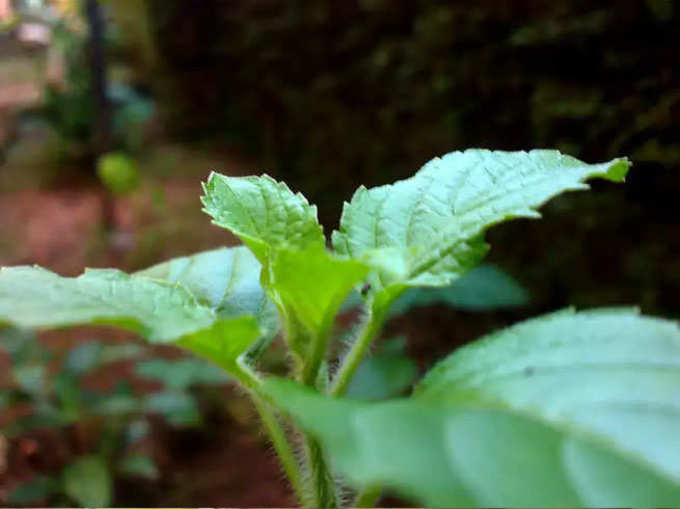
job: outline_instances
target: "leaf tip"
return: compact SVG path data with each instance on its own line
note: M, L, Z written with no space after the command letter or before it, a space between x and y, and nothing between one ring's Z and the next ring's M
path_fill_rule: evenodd
M625 157L615 159L609 163L609 167L606 172L604 176L605 179L615 182L625 182L625 178L629 170L633 163L626 157Z
M220 174L215 170L211 170L205 182L201 182L204 189L212 184L213 180Z

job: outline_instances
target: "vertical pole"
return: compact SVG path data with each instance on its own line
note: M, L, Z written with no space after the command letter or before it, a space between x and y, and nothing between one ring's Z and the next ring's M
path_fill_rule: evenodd
M86 0L86 11L89 27L89 42L90 76L94 107L94 116L93 131L91 135L91 139L93 154L93 170L96 171L96 165L99 157L109 151L111 142L110 109L107 92L107 83L105 53L104 48L104 32L105 28L100 5L98 0ZM101 197L102 223L105 231L116 231L116 221L115 202L110 192L103 190Z
M93 98L94 102L94 130L92 138L95 156L99 156L109 150L110 138L110 107L107 95L107 86L106 65L104 51L104 23L100 6L98 0L86 0L86 11L89 24L89 51Z

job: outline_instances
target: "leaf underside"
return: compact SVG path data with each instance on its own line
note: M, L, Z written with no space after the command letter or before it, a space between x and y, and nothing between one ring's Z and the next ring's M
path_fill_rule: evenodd
M152 342L175 342L217 363L233 374L240 370L237 359L251 348L265 349L278 329L276 311L259 284L259 263L245 247L219 249L169 261L131 275L112 269L89 269L77 278L62 277L39 267L9 267L0 269L0 321L27 328L40 328L90 324L120 326L137 332Z
M234 247L224 247L170 260L135 273L135 275L163 281L170 284L180 284L191 292L200 304L210 307L219 318L232 318L244 316L254 316L264 335L273 336L278 330L278 318L275 306L267 296L260 283L260 263L246 246Z
M421 399L468 398L473 392L477 400L497 400L518 410L535 413L549 422L567 422L573 426L602 435L619 447L643 458L672 477L680 480L680 438L676 432L680 422L680 328L672 321L641 316L629 309L605 309L577 313L567 310L526 321L488 336L455 352L433 369L417 387L416 396Z
M37 328L87 324L118 325L135 331L155 342L170 341L189 333L210 327L214 321L214 313L210 308L199 304L191 293L182 286L168 284L141 277L135 277L113 269L88 269L81 276L73 278L63 277L39 267L18 266L0 268L0 320L20 327Z
M680 331L674 322L640 316L631 310L606 309L577 313L568 310L525 322L483 339L450 355L422 381L413 398L369 405L347 400L327 398L286 381L267 381L267 387L274 401L296 418L302 427L317 436L329 451L337 468L355 488L381 483L397 493L429 506L677 506L680 502L680 395Z

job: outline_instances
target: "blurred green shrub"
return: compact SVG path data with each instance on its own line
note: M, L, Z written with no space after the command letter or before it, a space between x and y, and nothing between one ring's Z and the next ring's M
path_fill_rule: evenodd
M46 85L43 106L36 112L37 116L46 120L58 136L57 154L63 159L91 158L96 152L93 137L96 121L95 99L93 94L92 71L88 56L88 44L87 33L75 30L64 22L54 26L54 43L56 50L63 55L64 77L63 83ZM125 82L114 80L107 84L107 98L110 111L110 137L109 148L135 153L142 148L145 137L145 132L154 113L154 103ZM116 41L109 37L106 41L111 54Z
M141 442L150 432L150 415L160 415L173 426L197 426L201 424L201 413L196 397L190 389L197 384L223 384L230 380L218 368L196 359L165 360L161 359L140 360L148 352L145 348L134 344L112 345L92 339L71 349L61 358L56 358L52 351L42 346L32 333L12 328L0 329L3 349L9 357L12 386L1 393L0 411L14 417L3 427L2 433L10 441L34 430L49 428L59 430L59 440L68 445L69 432L75 425L95 434L94 450L77 448L71 452L69 462L56 472L40 473L28 481L14 487L5 501L14 506L30 505L48 501L50 505L107 506L113 504L113 480L119 476L140 477L153 480L159 476L158 469ZM128 381L120 380L111 391L88 389L83 381L111 363L119 361L135 361L137 377L159 382L161 389L140 395L134 392Z

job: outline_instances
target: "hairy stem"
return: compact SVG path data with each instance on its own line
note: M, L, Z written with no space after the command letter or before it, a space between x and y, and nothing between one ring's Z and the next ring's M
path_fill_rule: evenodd
M333 381L329 394L333 396L340 396L344 394L356 370L363 359L372 341L380 331L384 322L384 314L378 316L370 311L363 327L358 337L353 344L343 362Z
M351 506L358 508L371 508L375 506L379 499L382 493L382 485L368 485L358 493L354 502Z
M302 372L302 383L309 386L315 386L319 374L319 370L323 362L328 342L328 332L325 332L313 338L311 344L310 352L305 362Z
M273 445L285 473L288 478L298 500L303 503L305 499L305 494L302 483L302 477L300 467L286 434L277 417L274 412L266 402L260 398L260 396L251 391L251 396L254 404L259 414L265 429Z
M286 313L284 308L284 329L287 343L294 355L295 363L295 378L302 383L312 387L316 387L317 378L326 352L328 332L330 327L321 329L325 331L318 334L312 334L307 330L292 316ZM335 482L328 468L324 452L319 443L313 437L303 432L305 458L307 473L300 501L305 507L316 508L338 508L338 500Z
M305 434L305 445L309 471L309 484L310 492L308 498L304 501L304 505L308 507L319 508L338 508L338 500L335 482L331 475L327 465L325 456L322 448L318 441L309 435Z

